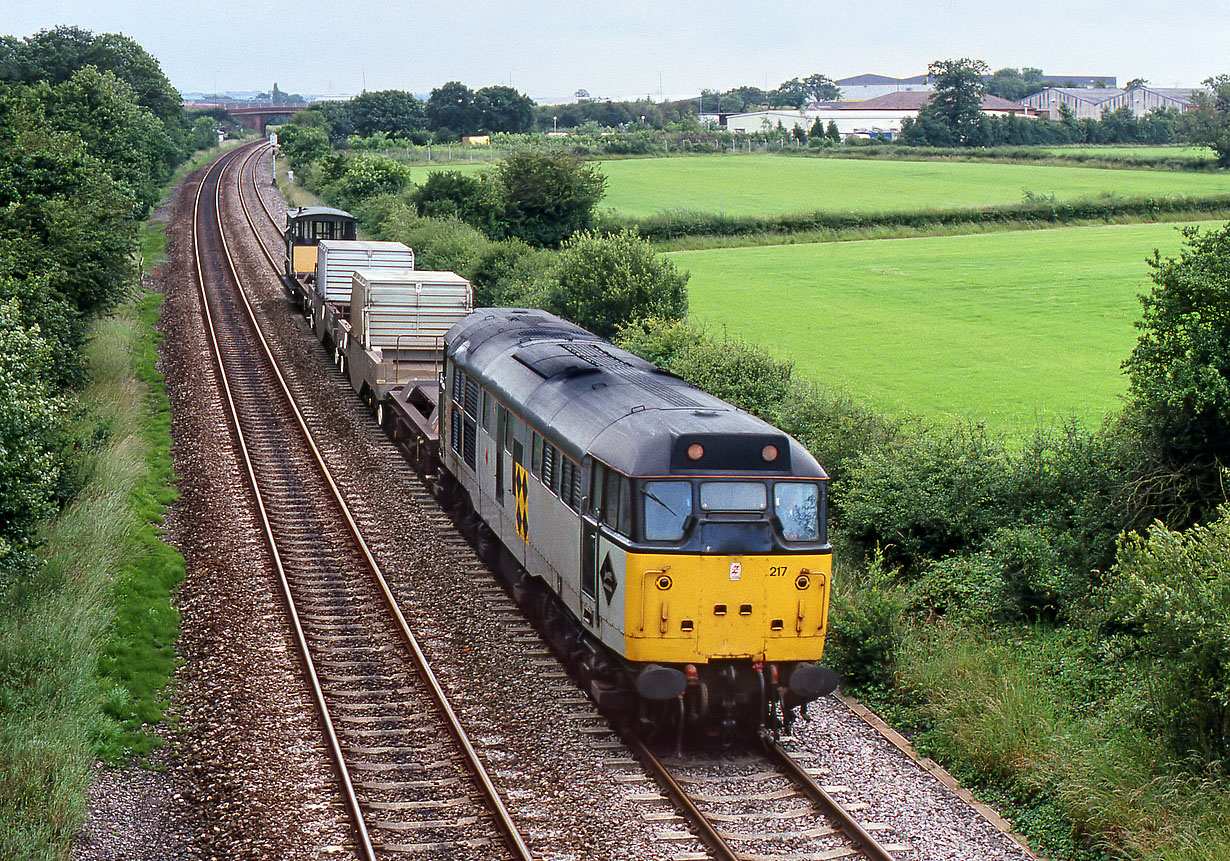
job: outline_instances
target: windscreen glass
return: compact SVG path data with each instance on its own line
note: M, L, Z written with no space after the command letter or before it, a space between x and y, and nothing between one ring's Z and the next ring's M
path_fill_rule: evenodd
M644 505L645 539L652 541L677 541L683 537L687 519L692 514L692 487L690 483L681 481L651 481L644 484L640 490Z
M708 511L763 511L767 504L767 491L765 485L759 482L705 482L701 484L700 500L702 509Z
M781 525L783 538L789 541L819 541L819 486L813 483L795 482L777 482L774 486L774 511Z

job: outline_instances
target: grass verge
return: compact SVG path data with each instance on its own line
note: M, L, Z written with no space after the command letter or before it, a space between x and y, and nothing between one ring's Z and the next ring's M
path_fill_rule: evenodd
M178 616L169 599L184 570L182 558L158 538L164 509L174 497L170 456L170 408L155 366L158 337L153 329L162 299L135 288L129 299L95 322L85 350L91 383L79 393L79 438L98 441L86 458L87 481L75 501L42 531L42 564L31 577L0 594L0 843L0 859L58 859L66 857L87 810L87 791L95 757L114 763L145 756L160 742L149 730L163 717L169 680L174 671ZM163 225L152 221L146 228L139 253L142 269L161 261L165 246ZM217 150L202 154L179 171L177 179L215 155Z

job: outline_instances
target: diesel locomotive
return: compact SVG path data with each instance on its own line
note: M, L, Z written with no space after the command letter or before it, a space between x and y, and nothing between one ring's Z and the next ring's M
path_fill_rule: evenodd
M836 688L836 675L820 664L827 627L833 552L826 532L826 474L810 453L790 436L560 318L535 309L469 309L467 284L445 311L433 310L435 331L443 331L441 312L456 314L436 354L378 374L397 354L392 345L417 334L398 330L384 347L365 342L355 309L381 273L355 268L351 296L331 295L305 266L322 238L340 260L355 234L345 212L309 209L288 217L285 279L354 387L489 560L606 713L630 718L646 728L732 737L787 731L799 708ZM448 274L399 271L417 304ZM423 315L398 315L412 328Z
M826 473L806 449L784 433L560 318L535 309L477 309L446 334L439 455L442 472L529 579L561 605L549 629L558 649L572 656L595 700L614 709L635 702L640 718L647 723L716 728L726 734L787 728L795 708L835 688L836 676L820 665L827 625L832 555L826 532Z

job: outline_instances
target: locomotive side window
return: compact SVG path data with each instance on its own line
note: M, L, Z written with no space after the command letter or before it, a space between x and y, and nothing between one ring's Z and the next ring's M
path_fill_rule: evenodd
M820 539L820 488L817 484L800 482L777 482L774 487L774 511L781 525L783 538L789 541L816 541Z
M628 478L596 461L593 464L590 487L591 514L598 520L610 528L626 536L631 536L631 484Z
M492 422L492 414L494 399L488 391L484 390L482 394L482 425L488 434L494 436L494 428Z
M664 480L646 482L641 489L641 495L644 500L645 539L652 541L677 541L683 537L687 522L692 513L692 487L688 482Z
M701 509L709 511L763 511L767 505L767 491L764 484L757 482L705 482L701 484L700 497Z
M531 463L531 473L537 477L541 478L541 474L540 469L542 461L543 447L543 439L535 430L532 434Z

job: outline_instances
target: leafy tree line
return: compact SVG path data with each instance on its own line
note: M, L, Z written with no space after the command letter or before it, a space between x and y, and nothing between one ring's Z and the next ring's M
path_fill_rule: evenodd
M33 552L38 522L65 504L76 490L82 452L94 432L68 410L67 392L84 379L79 354L88 320L116 303L132 285L138 226L157 199L159 189L192 147L213 137L212 125L192 127L182 113L178 96L151 56L126 37L65 27L43 31L27 39L0 37L0 405L0 588L35 564Z
M348 101L317 103L296 117L296 125L320 129L331 144L342 144L353 136L362 138L377 135L403 139L419 143L455 140L464 135L498 132L527 132L533 127L534 103L529 97L508 86L488 86L475 91L454 80L434 89L425 102L408 92L397 90L366 92Z

